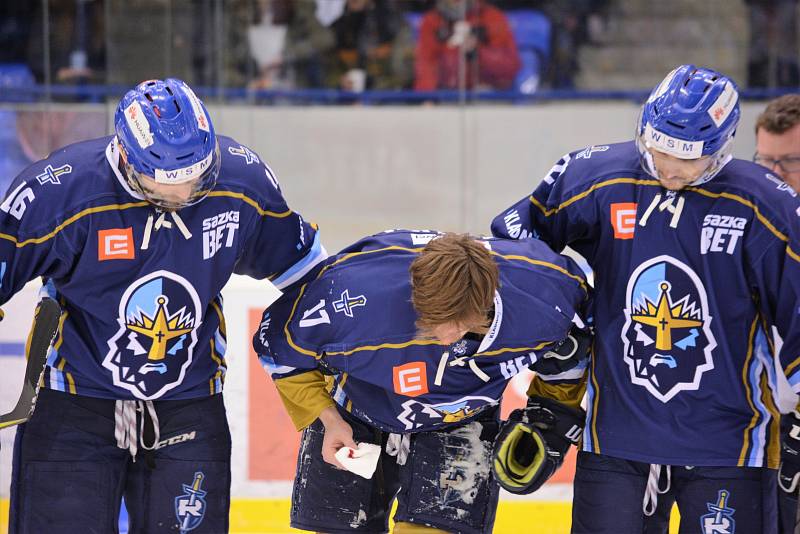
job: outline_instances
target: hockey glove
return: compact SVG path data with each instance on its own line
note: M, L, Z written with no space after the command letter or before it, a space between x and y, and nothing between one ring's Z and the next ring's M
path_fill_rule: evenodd
M556 375L572 369L589 355L593 339L592 334L573 325L566 338L557 343L545 352L539 354L536 362L530 366L530 369L540 374L549 375Z
M494 444L492 466L495 477L501 486L509 492L517 494L528 494L534 492L546 482L562 464L570 445L579 441L584 423L585 413L582 409L574 410L556 401L541 397L531 397L525 409L514 410L507 421L502 426Z
M782 433L781 461L778 480L780 488L785 492L790 493L796 493L800 476L800 418L797 411L791 413L782 415L782 426L784 429Z

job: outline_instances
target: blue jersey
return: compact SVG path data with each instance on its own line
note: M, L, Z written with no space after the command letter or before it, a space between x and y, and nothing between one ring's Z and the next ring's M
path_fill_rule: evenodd
M637 149L630 143L591 147L563 157L532 193L493 220L492 233L506 237L537 236L558 250L568 245L583 255L594 271L595 287L593 305L596 339L587 388L588 407L583 449L625 459L671 465L776 467L778 459L777 411L772 395L776 385L775 354L795 391L800 390L800 318L797 305L800 294L800 204L791 189L758 165L733 158L712 181L676 192L668 191L641 169Z
M415 324L417 317L412 305L409 266L436 233L393 231L365 238L326 261L316 277L293 293L288 293L265 311L264 320L254 339L256 351L281 390L281 380L320 366L334 376L331 394L336 402L360 419L389 432L426 431L473 418L484 409L498 403L509 379L537 360L537 351L564 338L587 296L587 285L580 270L570 258L556 254L540 241L484 240L499 267L500 285L494 297L494 314L487 335L465 338L447 347L432 339L420 339ZM583 369L576 369L562 374L580 377Z
M207 396L221 391L226 369L226 339L220 292L233 272L271 281L281 288L293 282L325 257L315 229L287 207L272 171L251 150L229 138L218 136L222 162L217 186L203 201L173 213L159 212L131 188L119 171L117 145L113 137L91 140L60 149L46 159L30 166L13 182L0 209L0 303L4 303L27 282L41 275L49 281L44 288L62 305L61 329L48 358L43 387L89 396L118 399L180 399Z

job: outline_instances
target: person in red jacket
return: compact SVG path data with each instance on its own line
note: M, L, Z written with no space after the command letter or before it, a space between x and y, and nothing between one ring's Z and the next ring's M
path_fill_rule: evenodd
M436 6L424 15L421 23L415 63L415 89L419 91L442 89L454 89L459 87L459 68L460 54L464 55L466 68L464 82L467 89L489 88L497 90L510 89L520 65L520 60L509 24L503 12L481 0L438 0Z

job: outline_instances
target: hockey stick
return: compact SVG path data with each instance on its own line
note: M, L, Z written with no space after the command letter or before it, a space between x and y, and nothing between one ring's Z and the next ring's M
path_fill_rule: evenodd
M50 345L53 341L57 333L60 320L61 311L57 302L50 298L45 298L38 304L35 314L34 325L30 335L26 367L22 391L14 409L8 413L0 415L0 429L20 424L26 422L33 411L38 391L38 384L46 363Z

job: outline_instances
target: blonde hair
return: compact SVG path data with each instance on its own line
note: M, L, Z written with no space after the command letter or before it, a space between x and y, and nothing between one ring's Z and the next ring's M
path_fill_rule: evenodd
M499 285L499 270L489 250L481 243L467 234L448 233L429 242L410 267L412 290L412 303L418 315L416 325L423 335L429 332L432 328L447 322L455 322L485 331L490 323L488 315L493 303L495 292Z

